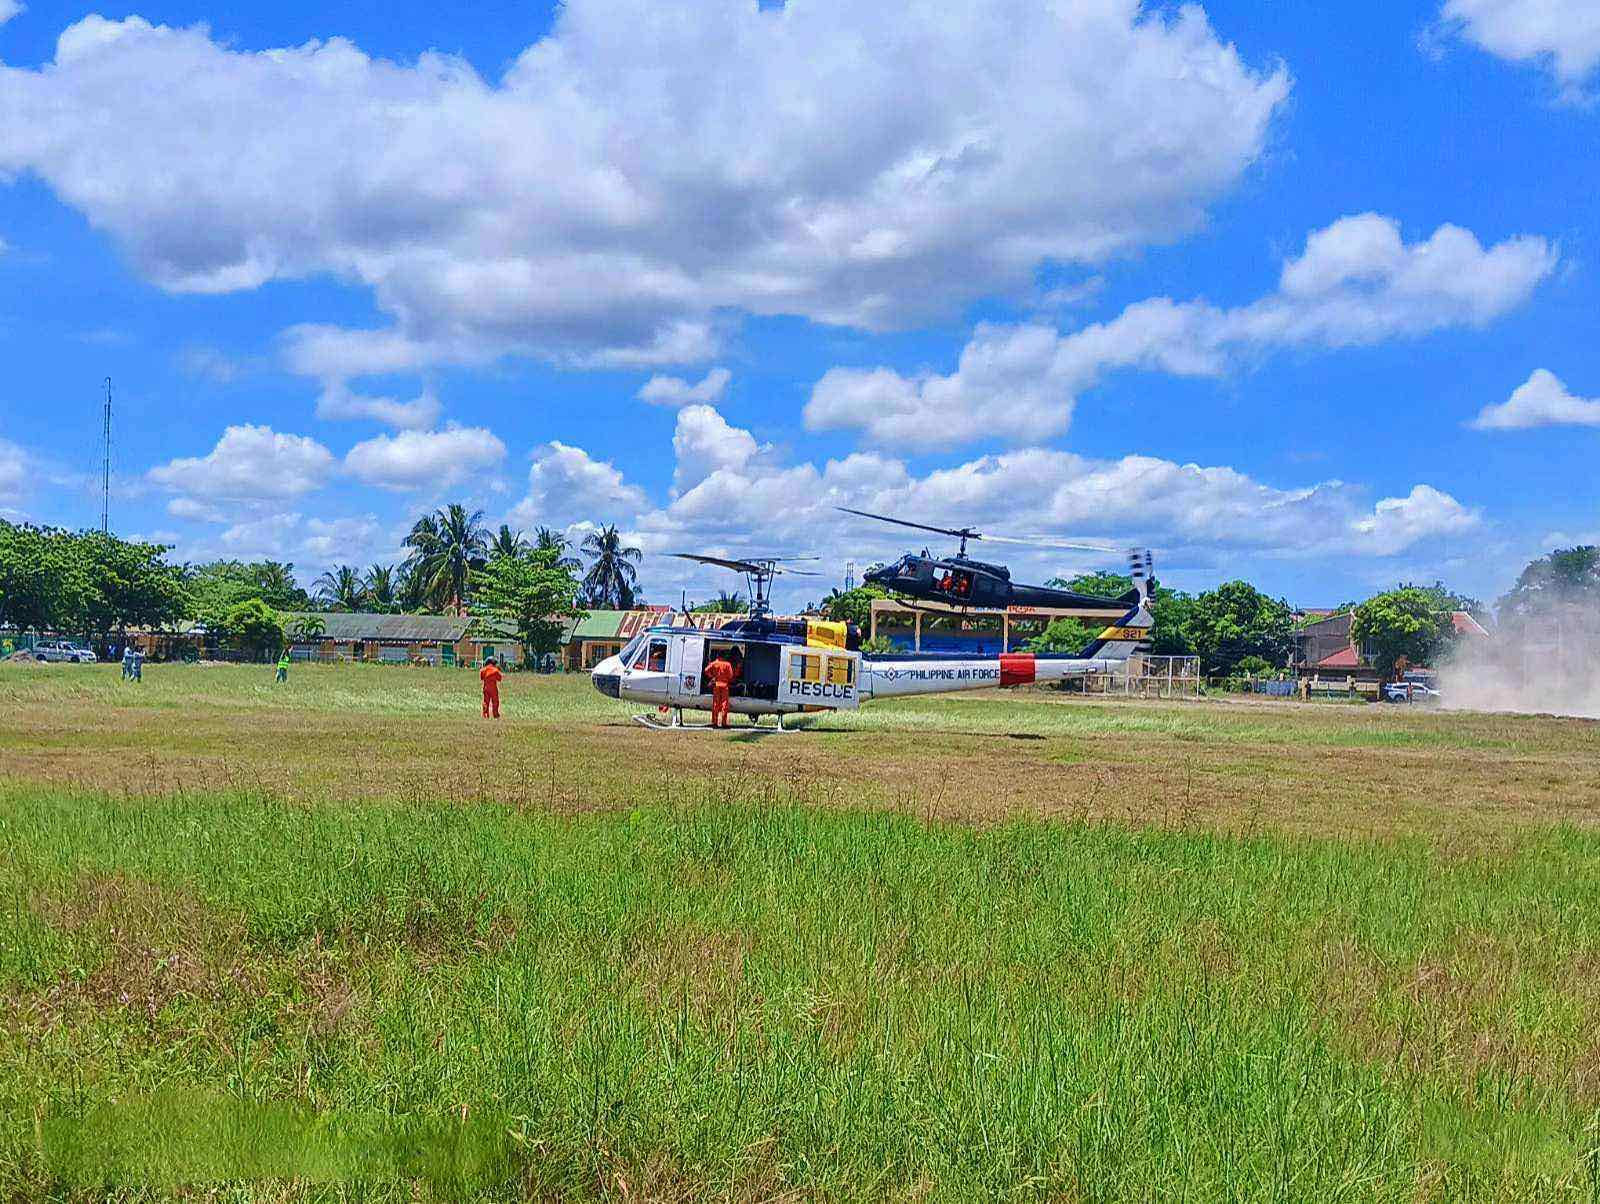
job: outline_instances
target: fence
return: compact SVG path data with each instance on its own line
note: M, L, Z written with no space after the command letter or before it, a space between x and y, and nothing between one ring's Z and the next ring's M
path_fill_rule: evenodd
M1199 671L1199 658L1184 656L1152 656L1130 660L1126 671L1091 674L1080 678L1072 678L1062 683L1062 688L1073 692L1106 697L1159 698L1166 699L1199 698L1203 683Z

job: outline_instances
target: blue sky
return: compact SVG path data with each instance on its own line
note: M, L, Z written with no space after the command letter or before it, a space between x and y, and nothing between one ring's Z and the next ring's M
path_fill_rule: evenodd
M454 499L521 527L617 521L646 548L645 590L663 602L726 584L659 554L675 550L818 553L829 575L895 553L906 541L833 512L841 504L1021 535L1155 546L1164 579L1195 590L1240 575L1303 605L1328 604L1403 579L1442 579L1490 598L1553 541L1600 540L1593 467L1600 428L1595 175L1600 18L1588 0L1483 0L1330 6L1229 1L1182 9L1117 0L960 6L599 2L476 6L469 20L416 4L83 6L0 1L0 514L72 526L96 523L100 380L115 380L115 529L173 543L182 558L275 555L309 579L334 563L392 561L413 514ZM1020 577L1095 567L1105 555L1023 551L1009 558Z

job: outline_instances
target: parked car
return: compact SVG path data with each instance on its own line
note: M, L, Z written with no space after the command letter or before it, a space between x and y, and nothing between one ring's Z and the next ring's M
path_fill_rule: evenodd
M1426 682L1406 680L1387 684L1384 688L1384 695L1387 701L1402 703L1437 703L1442 700L1442 693L1436 688Z
M45 640L36 644L33 650L35 656L40 660L48 662L88 664L97 662L98 658L93 651L67 640Z

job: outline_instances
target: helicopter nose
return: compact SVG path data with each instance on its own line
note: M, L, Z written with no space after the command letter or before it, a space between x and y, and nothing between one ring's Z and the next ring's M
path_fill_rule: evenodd
M611 656L596 664L591 672L591 682L599 692L611 698L620 698L620 690L623 668L620 658L616 656Z

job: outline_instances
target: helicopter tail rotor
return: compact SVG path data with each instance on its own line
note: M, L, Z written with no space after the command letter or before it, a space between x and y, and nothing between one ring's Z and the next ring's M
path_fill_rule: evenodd
M1154 566L1153 553L1149 549L1130 551L1128 559L1132 581L1142 600L1148 602L1151 592L1151 584L1154 574Z

